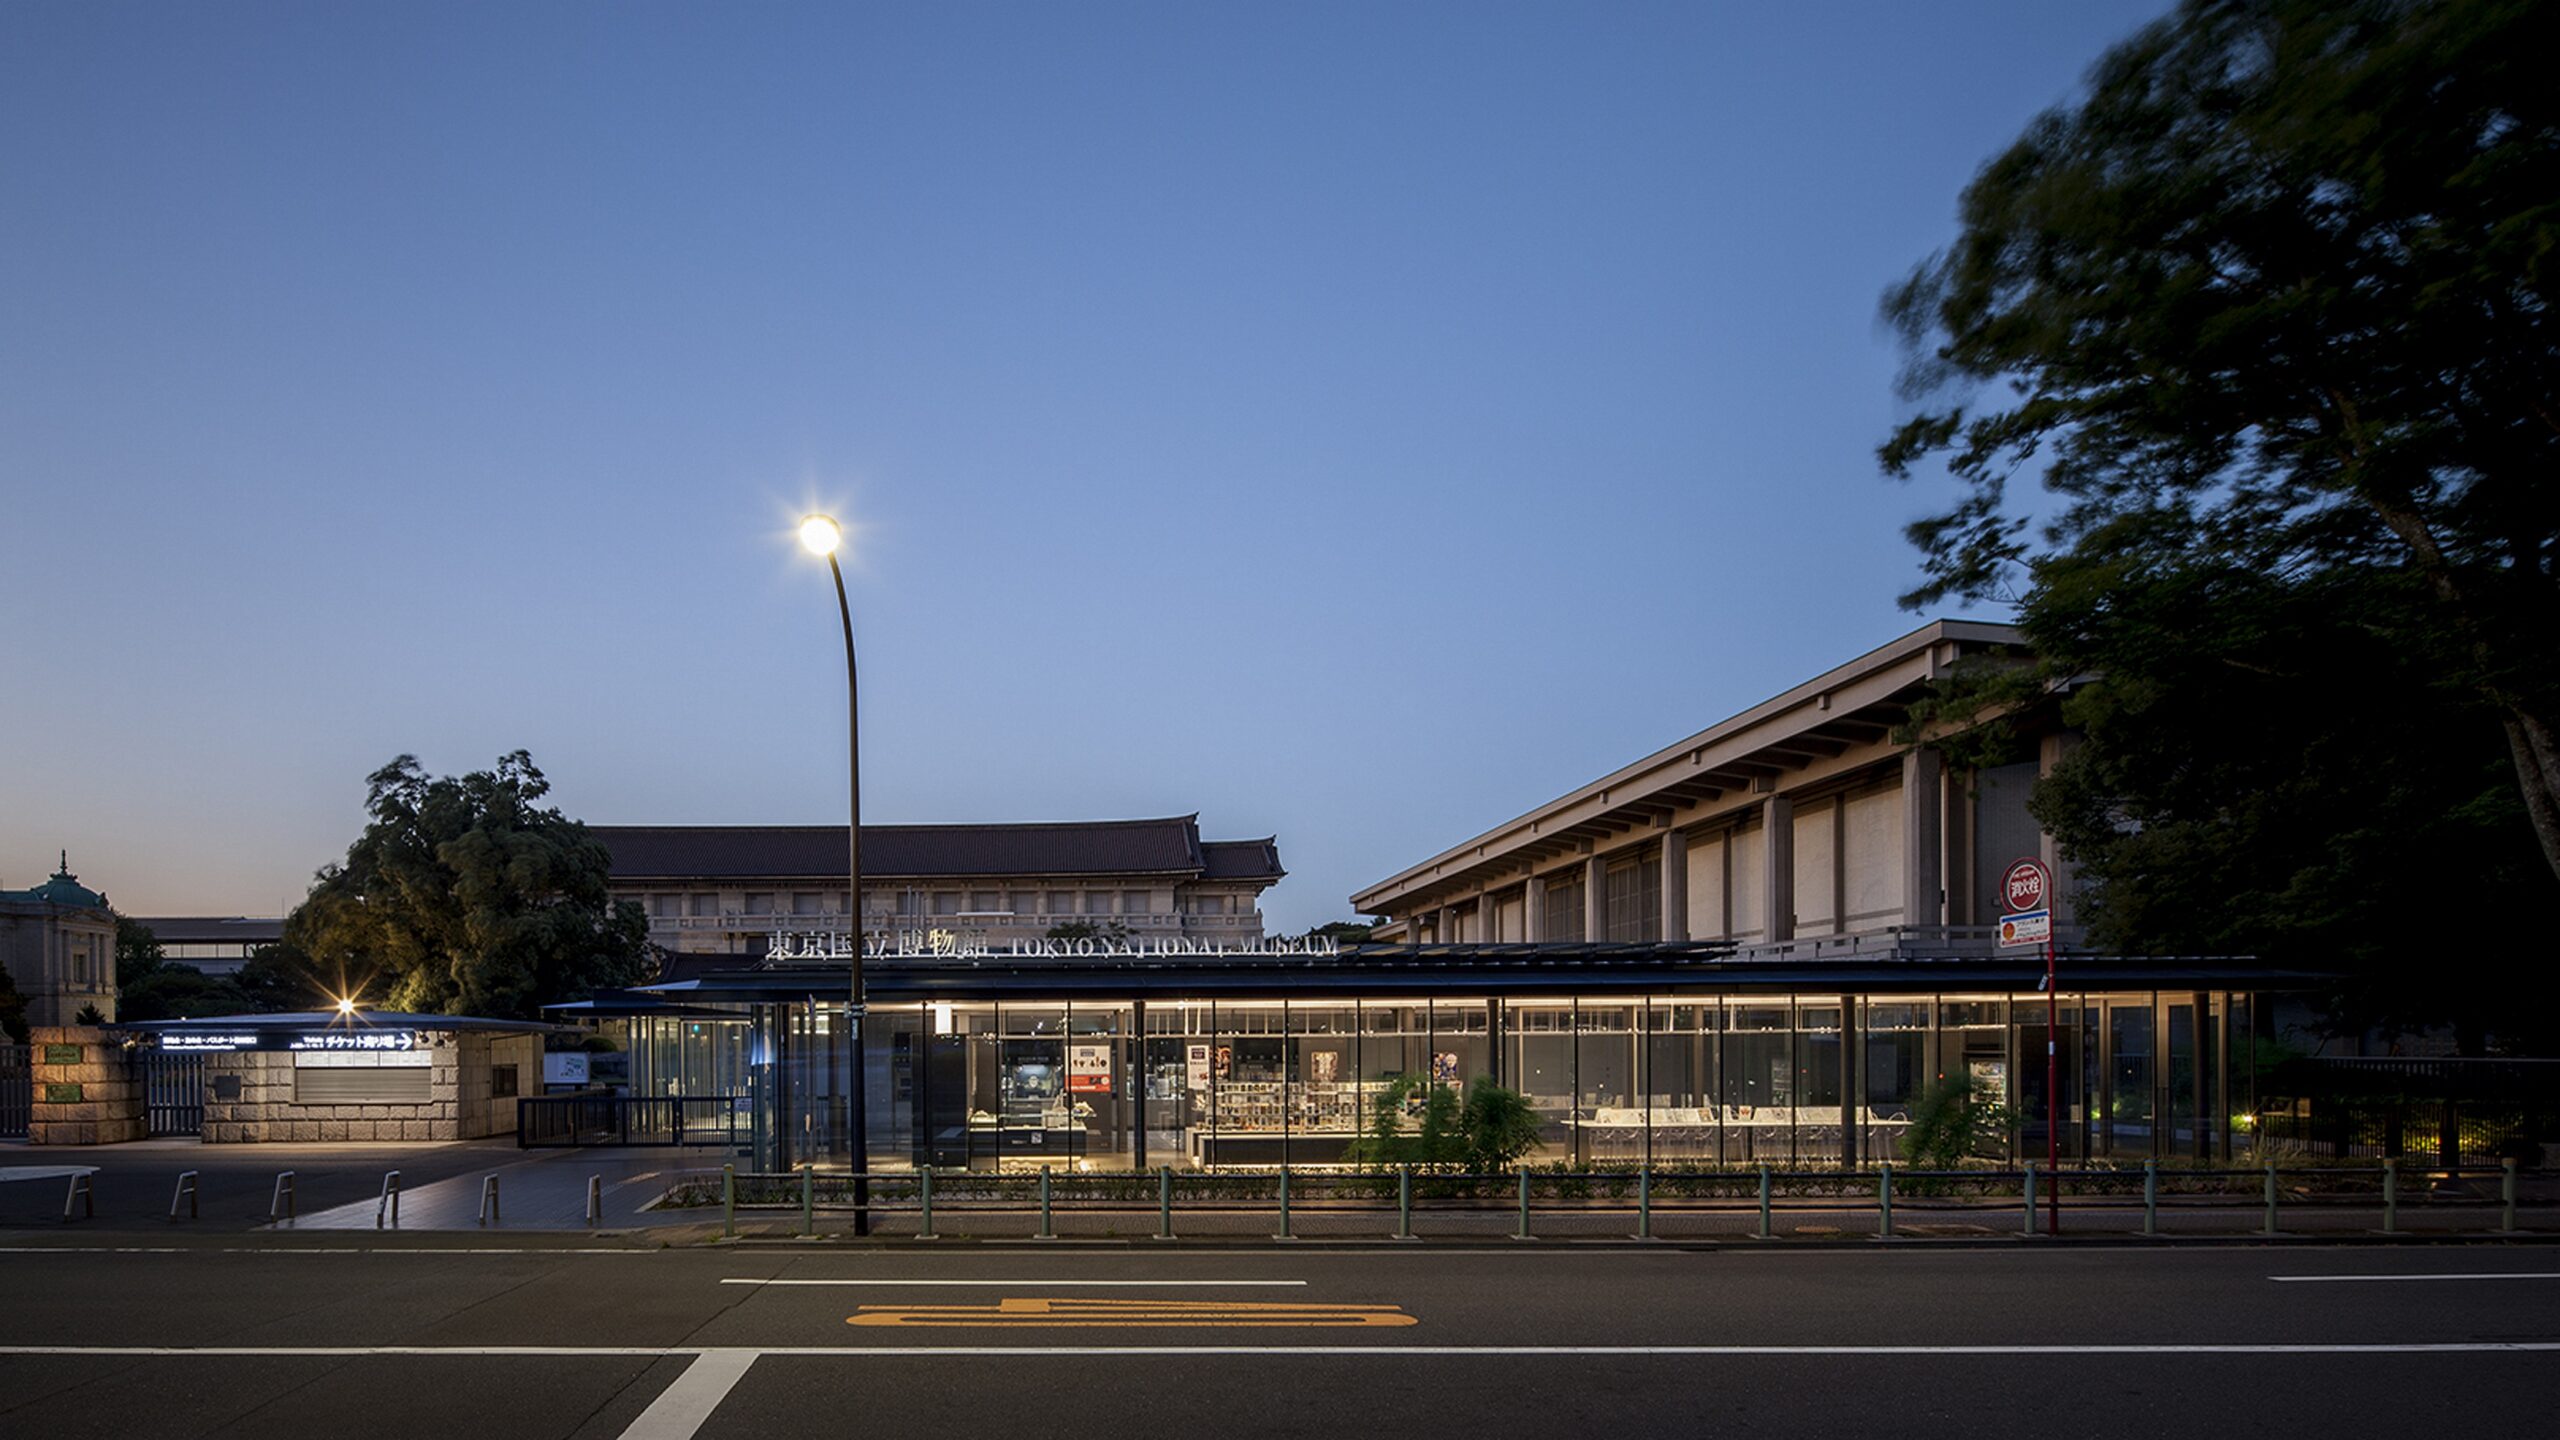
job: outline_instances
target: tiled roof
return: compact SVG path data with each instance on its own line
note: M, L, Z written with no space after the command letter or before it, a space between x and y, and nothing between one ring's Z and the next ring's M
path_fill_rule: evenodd
M265 944L280 940L284 921L280 918L256 918L236 916L187 916L183 917L131 917L135 923L149 928L162 945L220 943Z
M1281 875L1275 844L1269 840L1202 844L1194 815L1142 820L1037 824L863 826L862 857L864 877L934 879L984 876L1179 875L1242 879ZM590 826L588 831L609 849L615 879L820 878L841 875L847 863L845 828L838 826Z

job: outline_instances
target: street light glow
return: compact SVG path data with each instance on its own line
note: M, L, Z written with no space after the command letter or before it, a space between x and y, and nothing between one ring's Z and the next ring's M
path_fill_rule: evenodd
M830 555L839 548L842 538L841 527L830 517L820 514L812 514L802 520L798 528L799 539L804 547L813 554L823 556Z
M356 1012L356 1001L351 997L341 997L336 1000L336 1010L341 1017L352 1017Z

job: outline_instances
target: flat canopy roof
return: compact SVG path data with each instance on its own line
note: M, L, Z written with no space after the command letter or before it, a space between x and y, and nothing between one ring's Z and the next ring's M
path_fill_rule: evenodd
M266 1012L111 1024L106 1028L150 1034L201 1029L237 1031L305 1031L331 1028L358 1031L371 1029L515 1032L549 1032L564 1028L548 1022L467 1016L362 1010L350 1017L333 1010L291 1012Z
M2000 957L1870 953L1833 957L1738 957L1727 944L1633 944L1356 946L1330 957L1181 957L1132 959L874 961L866 966L866 999L879 1004L1085 996L1165 1000L1389 997L1407 995L1585 996L1791 992L1913 994L1963 990L2038 991L2045 971L2041 956ZM2060 983L2065 992L2130 988L2297 989L2322 983L2324 975L2272 968L2250 957L2073 955L2060 960ZM709 974L627 992L681 1005L781 1003L842 998L848 978L843 966L752 968Z

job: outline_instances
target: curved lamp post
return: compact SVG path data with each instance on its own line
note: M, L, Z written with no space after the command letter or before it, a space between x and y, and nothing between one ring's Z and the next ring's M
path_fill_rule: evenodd
M848 903L851 913L852 951L848 1013L850 1034L849 1131L856 1234L866 1236L870 1232L864 1038L864 945L859 835L860 813L858 701L856 655L846 591L836 553L842 542L842 528L832 517L814 513L801 521L797 532L803 547L827 560L837 593L844 638L847 677L849 754Z

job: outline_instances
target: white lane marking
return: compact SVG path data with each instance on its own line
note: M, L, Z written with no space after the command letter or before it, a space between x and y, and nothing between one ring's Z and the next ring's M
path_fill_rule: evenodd
M759 1356L754 1349L716 1348L703 1351L622 1433L621 1440L691 1440Z
M2266 1278L2277 1283L2394 1282L2430 1281L2519 1280L2560 1281L2560 1271L2550 1272L2474 1272L2387 1274L2332 1274L2272 1275Z
M190 1358L324 1357L601 1358L700 1356L727 1353L753 1357L826 1358L1194 1356L1567 1357L1586 1356L1753 1357L2359 1355L2560 1352L2560 1340L2491 1342L1961 1345L1425 1345L1386 1343L1353 1345L809 1346L724 1347L714 1346L274 1346L0 1345L0 1355Z
M773 1278L722 1278L722 1285L840 1287L977 1287L1031 1288L1065 1286L1081 1288L1108 1287L1186 1287L1209 1288L1250 1287L1305 1287L1309 1282L1303 1279L1080 1279L1069 1277L1003 1280L997 1279Z

